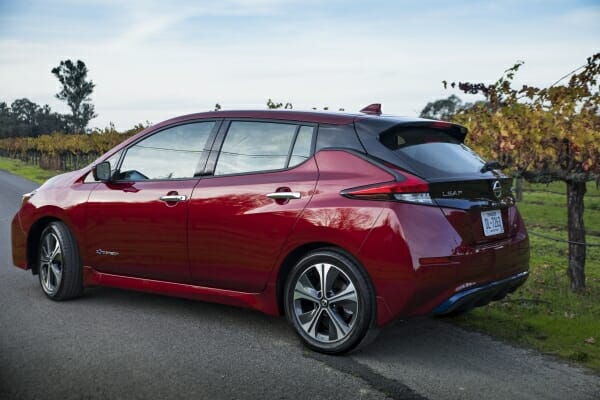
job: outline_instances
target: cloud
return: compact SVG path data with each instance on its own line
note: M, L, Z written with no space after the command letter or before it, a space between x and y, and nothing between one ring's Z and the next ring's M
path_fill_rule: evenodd
M385 112L408 115L417 114L427 102L453 93L442 89L441 80L493 81L517 60L527 61L516 80L546 86L584 62L586 57L598 51L599 33L579 8L545 14L524 24L520 18L505 19L506 6L494 9L501 18L474 5L470 8L461 4L405 10L384 1L380 9L360 8L350 3L327 3L332 9L324 9L318 3L284 2L265 0L231 0L212 4L197 2L126 2L95 0L90 5L107 8L102 12L111 18L90 22L89 35L79 35L68 32L59 37L21 35L16 38L0 33L0 85L4 101L26 96L39 103L48 103L57 110L68 112L65 106L53 97L59 85L49 72L61 59L84 59L96 84L93 101L100 116L91 125L103 127L113 120L121 130L146 119L155 122L181 114L211 109L217 101L226 108L263 106L268 98L285 102L290 101L297 107L326 106L354 111L371 102L383 102ZM481 20L473 24L464 22L479 15ZM577 20L581 23L578 30L571 27ZM402 17L400 11L409 12L410 18Z

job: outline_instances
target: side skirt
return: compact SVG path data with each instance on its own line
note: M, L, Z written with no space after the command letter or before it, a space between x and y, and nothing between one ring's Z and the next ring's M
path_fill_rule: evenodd
M263 293L249 293L178 283L103 273L87 266L83 266L84 287L95 286L103 286L158 294L216 303L254 309L270 315L280 316L274 290L270 290L270 285Z

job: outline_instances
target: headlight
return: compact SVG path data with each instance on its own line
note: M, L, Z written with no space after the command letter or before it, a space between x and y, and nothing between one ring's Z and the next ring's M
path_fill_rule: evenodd
M22 197L21 207L23 206L35 195L36 191L35 189L34 191L27 193L23 194Z

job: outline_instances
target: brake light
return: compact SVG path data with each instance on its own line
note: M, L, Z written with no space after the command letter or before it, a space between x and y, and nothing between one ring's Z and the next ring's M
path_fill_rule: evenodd
M436 121L431 124L431 127L438 128L448 128L452 126L452 124L448 122L444 121Z
M398 182L399 181L388 182L348 189L341 192L343 196L351 198L370 200L394 200L413 203L426 204L434 204L429 193L429 187L427 183L419 178L405 173L403 173L405 180Z

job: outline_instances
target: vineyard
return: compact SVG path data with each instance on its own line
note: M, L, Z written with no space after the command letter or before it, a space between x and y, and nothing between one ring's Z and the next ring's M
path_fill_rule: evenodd
M17 137L0 139L0 156L18 159L29 164L38 166L47 169L66 171L78 169L87 165L104 153L131 136L144 128L140 126L124 133L120 133L113 129L91 133L86 135L77 135L54 132L53 134L36 137Z

